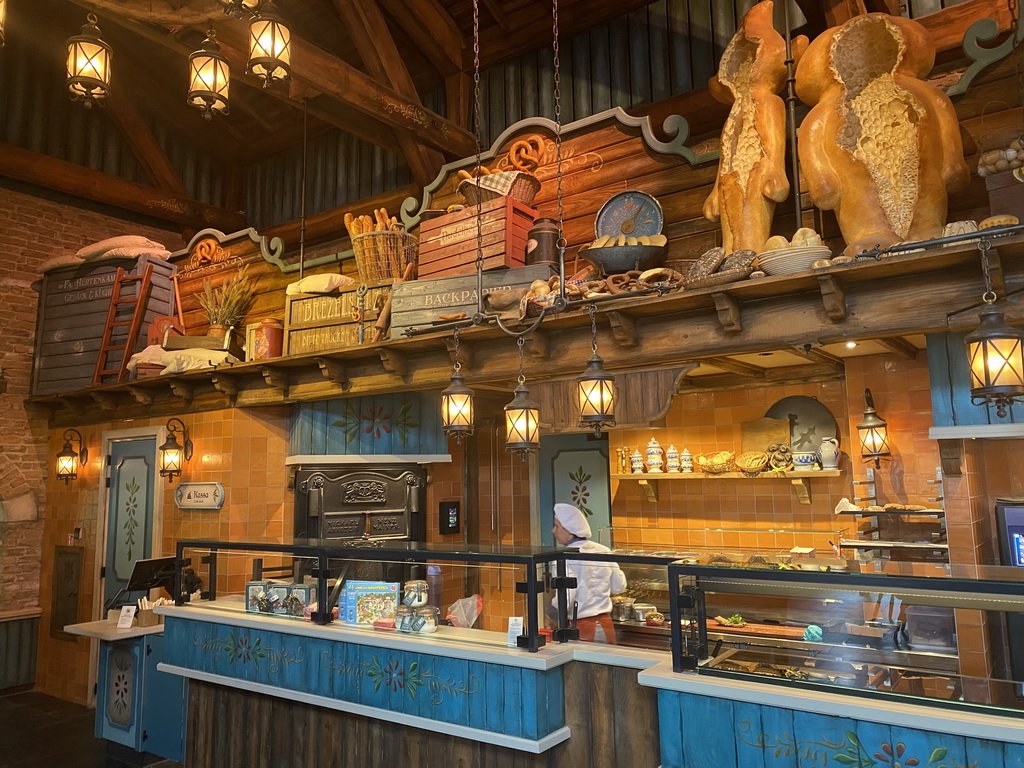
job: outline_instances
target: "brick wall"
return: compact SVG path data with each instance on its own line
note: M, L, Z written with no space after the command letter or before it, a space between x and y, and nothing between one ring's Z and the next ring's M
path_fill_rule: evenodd
M0 258L4 276L0 284L0 305L3 309L3 319L0 323L0 366L5 371L0 389L0 432L3 436L3 448L0 454L0 603L6 611L38 605L40 548L42 540L42 519L46 505L45 480L52 467L48 447L45 414L26 407L24 400L29 394L38 295L31 286L40 276L37 268L52 256L76 252L81 246L122 233L148 236L175 251L184 245L180 234L122 220L116 217L33 196L20 191L0 188Z

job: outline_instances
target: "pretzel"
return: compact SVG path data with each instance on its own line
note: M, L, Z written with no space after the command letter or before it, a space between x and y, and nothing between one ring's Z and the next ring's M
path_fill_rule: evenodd
M508 155L509 164L517 170L529 173L534 171L539 167L541 157L543 153L543 138L536 134L513 143L509 150Z
M642 273L637 279L639 283L648 286L661 285L671 287L675 287L681 284L684 279L682 274L674 270L662 267L648 270Z
M628 273L609 275L606 280L608 292L612 294L620 294L628 291L632 279Z

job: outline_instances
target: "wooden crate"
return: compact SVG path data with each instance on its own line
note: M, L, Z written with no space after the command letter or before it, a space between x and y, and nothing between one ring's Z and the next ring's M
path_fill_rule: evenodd
M153 264L153 271L143 322L133 353L144 349L147 343L146 327L158 316L173 312L173 290L171 277L176 267L166 261L143 256L136 260L126 259L93 261L52 270L43 275L37 317L32 389L34 395L71 392L92 386L93 375L109 307L117 267L123 267L127 276L142 275L148 262ZM115 320L130 320L134 305L124 305L115 316ZM139 282L126 284L122 296L135 295ZM117 367L121 352L110 352L108 367Z
M477 254L477 207L473 205L459 211L422 222L420 226L420 242L418 262L418 276L423 279L474 273ZM529 232L537 215L536 210L506 196L484 202L480 208L484 270L524 266Z
M360 305L356 286L349 288L325 294L300 294L286 297L284 355L295 355L342 349L359 345L359 324L353 315ZM369 343L375 332L373 325L385 303L391 290L390 284L382 283L369 288L363 302L363 343Z
M405 329L411 327L428 327L442 314L464 312L471 317L477 310L477 293L476 274L471 275L420 280L396 284L393 289L391 327L391 339L401 338ZM548 280L556 271L550 265L542 264L503 270L483 272L483 293L521 288L528 288L533 281L539 279Z

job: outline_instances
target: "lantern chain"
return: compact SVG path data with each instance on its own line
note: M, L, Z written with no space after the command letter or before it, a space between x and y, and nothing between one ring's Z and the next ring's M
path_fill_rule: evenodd
M597 355L597 325L596 320L597 308L595 304L590 304L587 311L589 311L592 329L592 354Z
M557 207L559 239L557 245L564 260L564 253L567 243L563 231L563 207L561 133L562 124L561 117L560 60L558 0L553 0L552 9L553 55L553 89L555 128L555 151L556 155Z
M479 22L479 0L473 0L473 28L474 80L474 133L476 154L475 159L475 179L478 186L482 176L481 103L480 86L480 45ZM476 267L478 275L482 271L483 265L482 210L482 196L478 187L476 205L477 209L476 222L476 238L477 242L476 261ZM483 299L480 295L478 302Z
M517 339L519 362L519 372L517 381L519 385L524 385L526 380L524 373L524 353L525 337L521 336Z
M991 305L996 301L997 295L993 289L990 270L989 255L991 244L987 238L980 238L977 246L980 253L986 290L982 297L984 302Z
M460 372L462 367L460 360L460 337L459 328L457 327L454 331L454 343L453 347L454 355L454 362L453 369L456 374Z

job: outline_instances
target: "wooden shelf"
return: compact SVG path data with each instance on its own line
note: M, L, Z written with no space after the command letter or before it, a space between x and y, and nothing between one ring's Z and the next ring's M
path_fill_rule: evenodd
M863 549L869 550L874 549L884 550L901 549L934 550L948 551L949 545L945 542L909 542L874 540L840 539L840 546L844 548Z
M658 483L663 480L669 481L686 480L709 480L713 481L728 480L789 480L801 504L811 504L809 480L817 478L828 478L841 477L844 473L840 470L821 470L802 472L764 472L754 476L750 476L740 472L730 472L718 474L702 473L646 473L612 474L610 479L617 480L637 481L650 501L658 501Z

